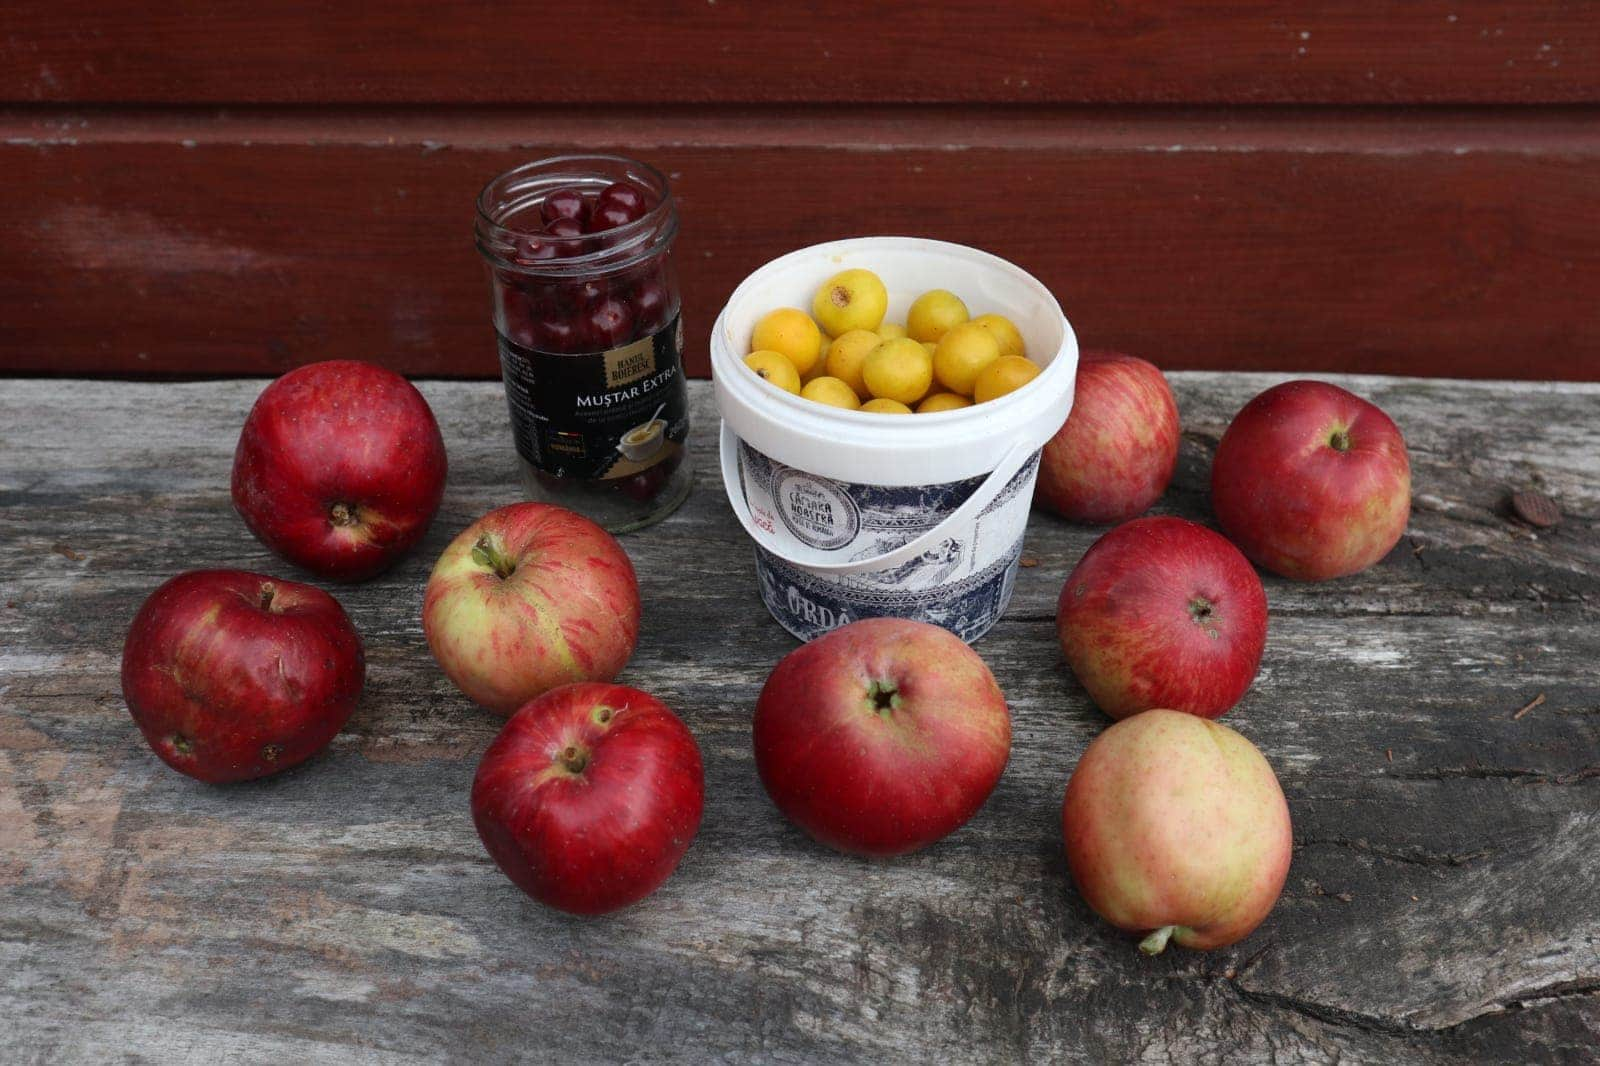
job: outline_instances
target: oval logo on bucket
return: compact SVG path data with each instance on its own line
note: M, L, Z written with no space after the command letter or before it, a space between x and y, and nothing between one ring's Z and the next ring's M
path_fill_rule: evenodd
M795 469L783 468L776 472L773 479L773 492L781 519L794 536L809 547L821 550L832 550L846 546L854 540L860 528L860 513L854 501L836 484Z

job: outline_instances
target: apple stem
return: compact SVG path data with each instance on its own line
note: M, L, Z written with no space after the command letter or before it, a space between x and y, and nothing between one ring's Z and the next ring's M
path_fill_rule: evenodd
M264 583L260 589L260 594L258 606L260 610L266 611L270 611L275 595L276 589L272 583Z
M1339 452L1347 452L1351 446L1351 442L1348 429L1342 428L1334 431L1330 436L1329 441L1330 447Z
M574 746L569 746L560 753L559 760L568 771L575 774L582 772L587 764L587 753Z
M1139 950L1147 955L1153 956L1158 955L1164 951L1171 937L1178 927L1174 925L1168 925L1156 929L1145 937L1139 944Z
M515 563L507 557L502 549L489 534L485 534L479 538L472 550L472 557L475 562L492 570L502 580L509 577L515 571Z

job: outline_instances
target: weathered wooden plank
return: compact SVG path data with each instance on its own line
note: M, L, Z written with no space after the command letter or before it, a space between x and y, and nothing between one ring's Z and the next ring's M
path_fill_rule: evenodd
M482 377L498 374L482 269L469 238L473 197L495 172L533 158L574 150L625 150L669 171L683 212L678 250L691 374L708 374L707 335L728 293L758 265L795 247L857 233L910 233L980 246L1028 268L1056 292L1085 345L1131 350L1178 369L1284 369L1591 380L1600 375L1600 241L1600 127L1587 112L1321 112L1101 114L1064 110L790 111L682 115L630 110L593 116L543 110L505 115L241 113L218 116L119 111L64 115L23 111L0 117L0 171L9 179L0 206L0 371L60 374L262 374L329 357L374 358L411 375Z
M532 1057L927 1061L1106 1060L1585 1061L1600 1037L1600 907L1592 893L1600 777L1600 388L1365 379L1340 379L1386 406L1411 440L1419 505L1406 543L1369 573L1321 587L1267 580L1273 623L1261 680L1230 718L1278 767L1296 820L1296 854L1286 894L1266 926L1234 950L1146 959L1090 915L1067 882L1055 822L1062 787L1080 750L1105 723L1062 667L1051 624L1055 591L1095 532L1036 515L1015 607L980 647L1008 695L1017 727L1012 762L995 796L969 827L924 854L877 865L830 854L788 827L763 798L750 761L748 716L767 669L794 643L760 612L749 558L712 477L709 390L696 386L698 489L682 513L624 542L639 566L646 608L640 651L624 676L679 708L703 745L708 778L706 824L679 873L649 902L605 921L570 921L527 902L487 862L466 817L465 787L496 722L468 705L431 665L416 614L430 559L461 524L515 495L502 400L494 384L424 382L454 460L442 516L417 556L372 584L335 589L368 641L369 694L329 754L281 778L226 790L196 785L155 763L128 722L115 684L122 631L142 597L169 572L195 565L238 565L285 573L245 532L227 505L226 472L235 434L260 381L167 385L0 381L0 917L0 1042L40 1061L96 1060L124 1050L163 1060L427 1061ZM1273 377L1175 374L1186 430L1184 463L1162 509L1203 518L1206 459L1229 414ZM1536 537L1498 513L1505 491L1532 482L1562 501L1565 523ZM1547 701L1519 720L1511 714L1540 691Z
M803 5L743 5L697 1L643 5L610 1L559 6L456 3L446 12L422 0L392 0L378 17L359 7L308 10L283 0L216 0L201 7L67 0L12 0L0 49L0 98L16 101L304 102L683 103L816 100L837 103L889 101L1435 103L1595 101L1600 90L1600 35L1592 4L1579 0L1530 4L1506 0L1340 3L1187 2L1134 5L1064 5L1041 0L1000 5L964 0L935 7L898 0L861 6L837 0Z

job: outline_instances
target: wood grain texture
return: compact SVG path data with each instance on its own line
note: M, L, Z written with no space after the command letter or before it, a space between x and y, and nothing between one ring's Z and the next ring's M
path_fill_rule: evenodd
M1571 102L1600 100L1600 17L1592 0L1383 0L1355 5L1327 0L1096 4L951 2L744 4L699 0L656 3L501 4L478 0L441 8L424 0L392 0L379 11L357 4L308 5L281 0L150 5L80 0L12 0L0 44L0 99L19 101L662 103L827 101L832 102Z
M1083 746L1106 724L1062 666L1052 627L1056 592L1096 532L1035 515L1011 611L978 646L1008 695L1016 727L1012 761L995 795L969 826L923 854L868 864L820 849L786 824L761 794L751 759L748 719L766 671L795 644L761 610L749 551L713 478L710 389L693 387L699 484L683 511L624 542L640 572L646 616L639 650L622 679L655 692L684 716L704 749L706 821L681 870L651 900L604 921L567 920L524 899L485 858L467 816L467 784L496 722L461 698L431 663L417 620L423 582L436 552L467 522L516 494L502 395L493 383L424 382L453 458L442 514L417 554L375 583L334 589L368 642L368 691L328 754L278 778L233 788L203 787L160 766L129 723L116 682L123 629L146 594L178 569L220 564L286 573L245 531L228 505L226 470L239 425L261 381L163 385L0 380L0 1020L8 1061L333 1062L756 1060L771 1062L1588 1062L1600 1037L1600 901L1592 890L1600 816L1600 387L1339 379L1389 410L1408 436L1416 474L1414 519L1399 548L1369 572L1318 587L1267 579L1272 625L1260 680L1227 720L1259 745L1281 776L1295 821L1296 851L1285 894L1266 924L1236 948L1147 959L1087 911L1067 879L1056 825L1062 788ZM1177 479L1157 510L1204 519L1208 459L1231 413L1275 376L1174 374L1186 434ZM1507 492L1532 485L1557 498L1566 519L1538 534L1504 516ZM1518 720L1513 713L1541 691L1547 701Z
M484 279L470 240L471 203L482 183L508 165L565 150L619 148L666 169L680 200L684 225L678 247L691 373L707 373L706 333L729 292L752 268L796 246L855 233L912 233L981 246L1030 269L1056 292L1085 345L1128 349L1170 368L1296 369L1575 379L1600 378L1600 237L1600 127L1589 113L1160 113L1134 121L1077 111L881 110L843 115L800 109L660 117L636 111L476 115L249 112L204 116L156 112L5 116L0 168L10 179L0 209L0 370L51 373L273 374L299 363L337 356L375 358L413 375L496 375Z

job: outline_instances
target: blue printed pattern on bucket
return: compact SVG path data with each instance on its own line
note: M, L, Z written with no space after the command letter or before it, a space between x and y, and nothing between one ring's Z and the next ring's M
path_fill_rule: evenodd
M811 548L827 551L849 548L843 559L865 559L903 545L937 524L964 501L986 480L981 476L930 486L888 487L835 481L779 464L742 441L739 450L742 472L747 480L746 497L748 502L754 486L777 504L775 510L791 535Z
M941 625L969 642L978 638L1000 617L1012 594L1038 461L1035 454L972 520L952 529L923 553L889 568L844 575L814 572L789 563L758 544L756 558L761 598L775 618L794 635L805 641L860 618L886 616L911 618ZM901 546L940 524L986 481L982 476L929 486L884 486L835 481L779 464L742 441L738 449L745 498L754 513L777 516L774 526L813 551L849 561L868 559Z

